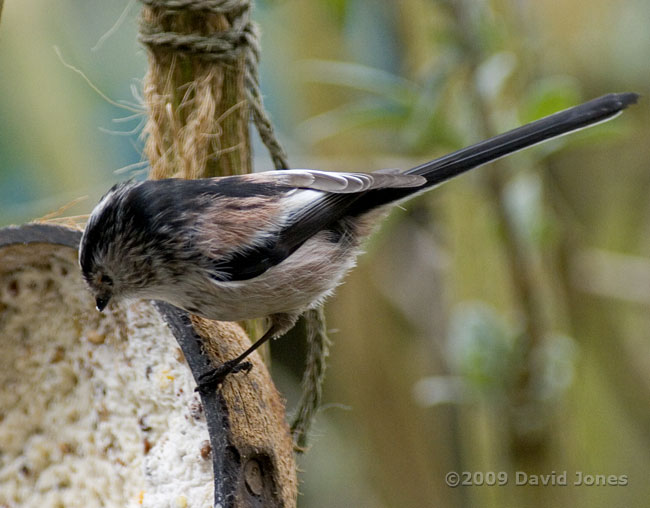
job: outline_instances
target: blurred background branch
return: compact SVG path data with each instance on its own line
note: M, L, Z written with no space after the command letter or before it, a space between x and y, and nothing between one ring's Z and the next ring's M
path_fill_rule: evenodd
M494 204L513 293L513 309L521 322L521 330L512 346L518 356L513 359L512 372L506 389L509 400L508 423L511 450L515 458L523 465L533 465L541 459L537 456L532 460L528 456L541 454L546 444L548 430L543 422L547 408L542 408L536 390L541 381L540 366L533 355L544 346L545 337L548 333L539 300L540 291L537 287L528 251L516 223L515 212L508 205L508 182L513 173L511 158L496 161L482 173L490 199ZM477 132L479 140L497 135L500 131L494 124L495 107L491 102L495 102L500 93L499 81L503 82L514 66L510 64L506 72L497 73L487 67L501 65L490 52L490 41L481 36L481 25L489 14L466 0L453 0L449 2L460 51L464 54L463 60L469 68L469 86L465 87L465 95L470 103L476 106ZM519 57L526 61L529 56L522 47Z

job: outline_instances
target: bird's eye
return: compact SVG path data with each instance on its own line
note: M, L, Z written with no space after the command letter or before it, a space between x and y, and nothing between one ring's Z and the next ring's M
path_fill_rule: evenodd
M100 279L101 283L107 285L111 286L113 285L113 281L112 278L106 275L102 275Z

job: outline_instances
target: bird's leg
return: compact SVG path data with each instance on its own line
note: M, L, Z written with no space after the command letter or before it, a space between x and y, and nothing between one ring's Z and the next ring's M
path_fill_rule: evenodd
M249 361L244 361L247 357L250 354L267 341L274 335L272 326L263 336L254 343L245 351L237 357L227 361L218 367L212 369L200 375L198 381L197 391L205 393L215 388L222 383L228 374L234 373L242 371L249 372L253 364Z
M248 372L252 367L252 363L244 360L252 353L271 338L277 337L292 328L298 316L292 316L284 314L276 314L271 316L271 325L264 335L236 358L226 361L220 366L210 370L200 375L198 379L198 385L196 390L205 393L215 388L222 383L228 374L234 373L242 371Z

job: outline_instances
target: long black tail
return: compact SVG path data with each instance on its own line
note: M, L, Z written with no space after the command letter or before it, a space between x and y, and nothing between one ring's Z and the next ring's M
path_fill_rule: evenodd
M619 114L629 105L637 102L639 95L635 93L607 94L606 95L533 122L413 168L404 173L426 176L427 183L424 187L410 188L376 189L367 193L349 205L348 213L352 215L362 214L379 206L404 199L437 185L465 172L531 146L611 119Z
M462 173L539 143L612 119L619 114L629 105L637 102L639 95L635 93L622 93L618 94L609 94L543 118L489 139L413 168L405 172L426 176L429 186L439 184Z

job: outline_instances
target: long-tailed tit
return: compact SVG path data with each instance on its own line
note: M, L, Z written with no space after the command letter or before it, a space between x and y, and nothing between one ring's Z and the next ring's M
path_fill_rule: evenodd
M173 179L120 183L109 190L92 212L81 241L79 259L82 272L101 312L112 299L139 298L162 300L205 318L232 321L269 316L270 329L245 352L199 379L202 389L216 385L229 373L251 366L244 358L269 338L280 336L291 328L301 313L322 303L354 265L362 242L391 207L464 172L540 142L613 118L629 105L637 102L637 93L610 94L547 117L403 172L341 173L296 169L196 180Z

